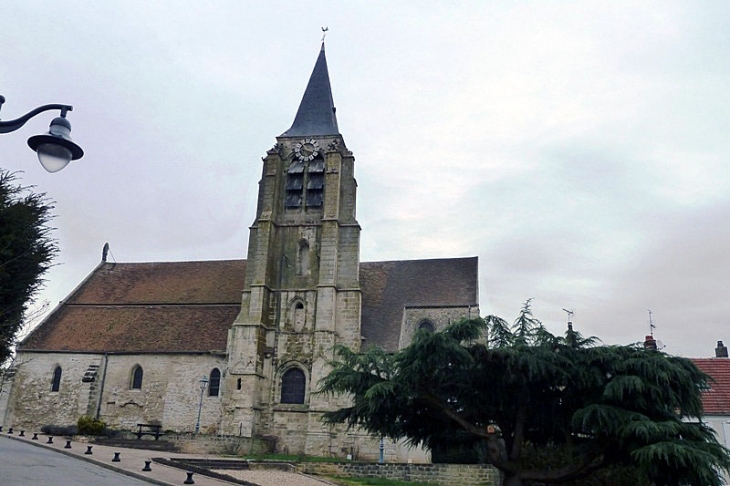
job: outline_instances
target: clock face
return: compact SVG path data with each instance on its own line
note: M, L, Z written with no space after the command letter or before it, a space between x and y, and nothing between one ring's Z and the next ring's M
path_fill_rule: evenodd
M313 139L303 140L294 146L294 150L295 154L300 161L310 161L314 159L319 153L319 147L317 141Z

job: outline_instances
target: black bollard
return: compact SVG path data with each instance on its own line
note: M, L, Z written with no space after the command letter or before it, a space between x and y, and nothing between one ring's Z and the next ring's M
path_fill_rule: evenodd
M70 449L72 448L71 444L71 440L66 440L66 445L63 447L66 449Z
M120 456L120 452L114 452L114 458L113 456L112 462L121 462Z
M13 433L13 429L11 426L8 430L7 434L8 434L12 435Z
M86 452L83 454L88 455L92 455L92 446L88 444Z
M37 434L38 433L34 433L32 439L30 440L39 440Z
M142 471L151 471L151 469L150 465L152 461L144 461L145 463L145 465Z
M195 484L194 480L193 479L193 472L187 472L187 477L183 484Z
M25 436L24 431L25 430L21 430L19 436L19 437L23 437Z
M53 436L49 436L47 442L47 444L53 444Z

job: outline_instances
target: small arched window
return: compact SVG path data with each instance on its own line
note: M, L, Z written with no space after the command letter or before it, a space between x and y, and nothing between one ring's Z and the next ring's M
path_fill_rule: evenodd
M294 327L296 331L301 331L304 326L305 322L305 316L304 305L301 301L297 301L293 306L292 311L292 319Z
M62 373L62 369L60 366L56 366L53 373L51 391L54 392L58 392L60 387L60 382Z
M280 402L290 404L303 404L305 400L306 377L303 371L297 368L291 368L282 375L281 398Z
M419 321L418 328L420 330L424 330L428 332L434 332L435 330L435 326L432 321L428 320L429 319L425 319L420 322Z
M135 365L132 372L131 383L131 389L141 389L143 380L143 368L139 365Z
M242 388L242 380L243 379L239 378L237 380L237 390L241 390Z
M209 396L219 396L220 384L221 374L219 368L215 368L210 372L209 389L208 387Z

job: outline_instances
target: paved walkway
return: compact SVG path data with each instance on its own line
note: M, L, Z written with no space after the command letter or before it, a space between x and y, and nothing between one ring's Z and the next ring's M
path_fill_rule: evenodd
M47 436L38 434L38 440L32 440L33 433L26 433L26 437L20 437L18 430L12 436L3 432L5 436L74 457L151 483L165 486L186 484L189 475L185 470L152 462L150 465L151 471L141 471L145 466L145 461L151 461L151 457L161 457L167 459L185 458L194 459L226 459L218 456L194 454L179 454L148 450L122 448L71 441L67 449L67 439L55 436L49 445ZM324 480L300 474L277 471L258 471L219 471L242 480L248 481L259 486L321 486L332 484ZM237 483L211 478L197 473L192 476L194 484L202 486L215 486L232 485ZM118 452L119 462L112 461ZM92 454L85 454L90 445Z

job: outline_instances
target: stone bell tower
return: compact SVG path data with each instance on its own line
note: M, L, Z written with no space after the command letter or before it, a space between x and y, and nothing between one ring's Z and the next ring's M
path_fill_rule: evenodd
M333 358L332 346L340 343L359 350L360 340L361 293L359 282L359 225L356 219L356 182L354 178L354 159L338 129L323 43L292 127L276 138L277 142L264 158L255 220L250 229L248 256L241 311L229 332L228 345L229 360L223 423L224 432L250 437L264 435L278 437L277 449L294 453L322 454L338 446L336 436L319 421L323 412L335 407L334 399L312 394L327 371L326 363Z

